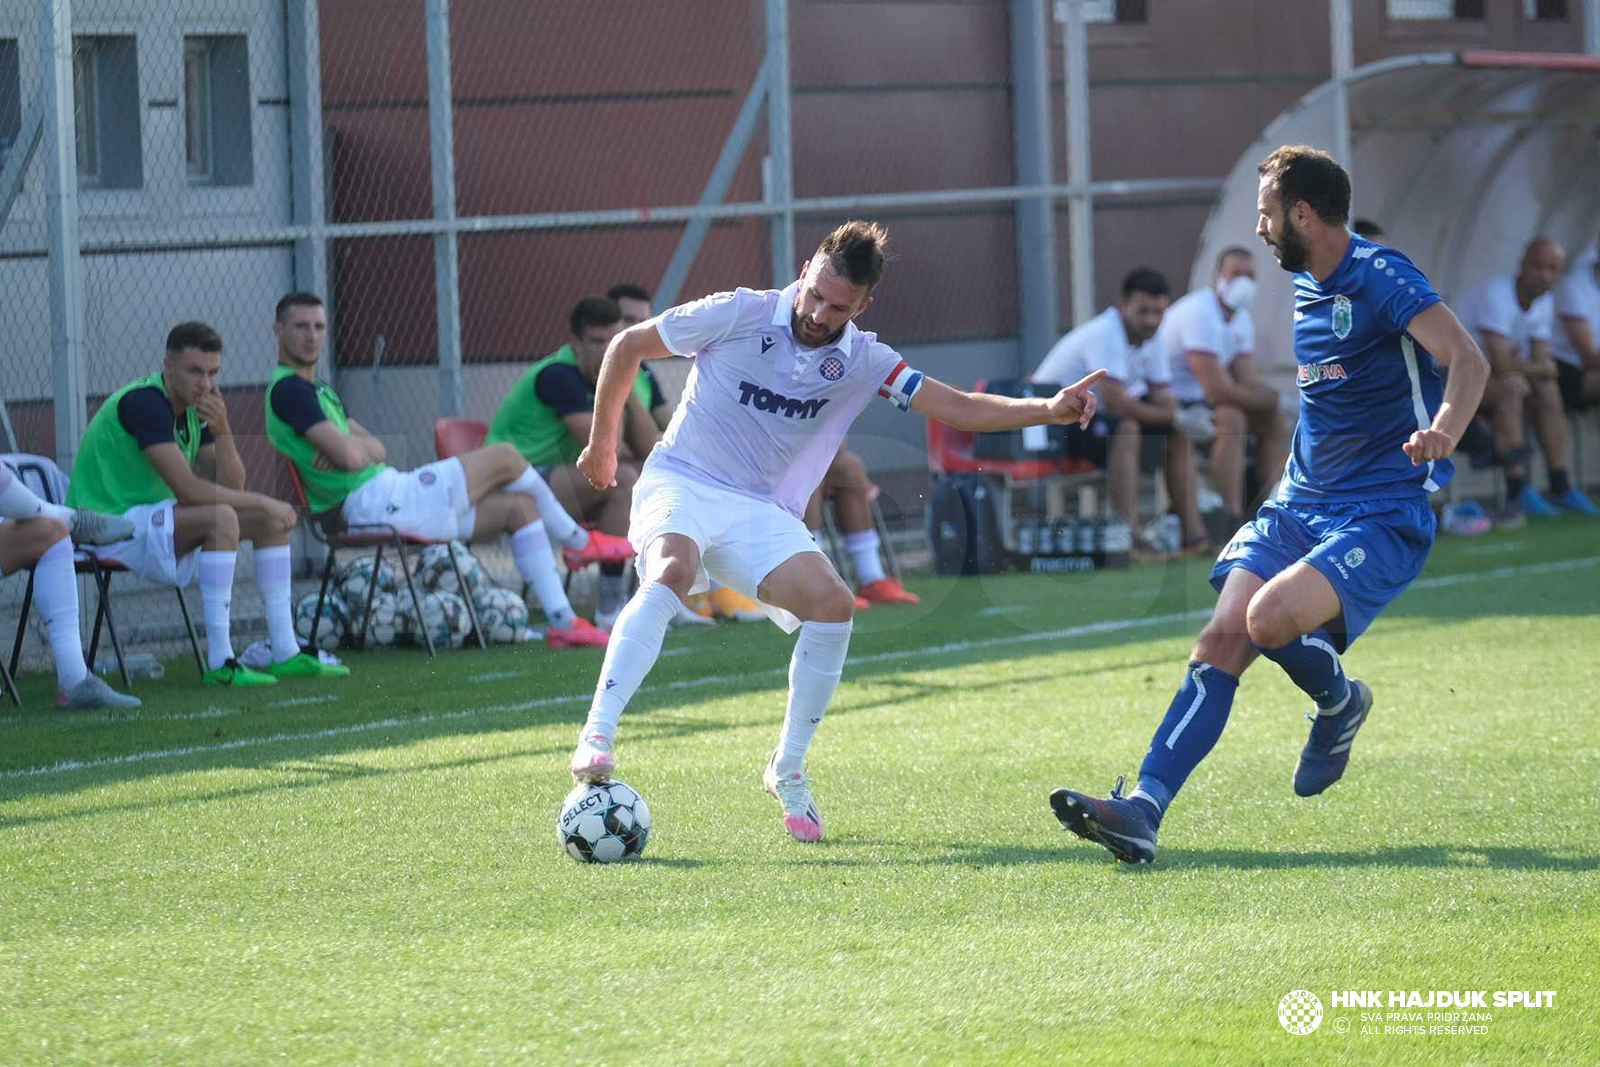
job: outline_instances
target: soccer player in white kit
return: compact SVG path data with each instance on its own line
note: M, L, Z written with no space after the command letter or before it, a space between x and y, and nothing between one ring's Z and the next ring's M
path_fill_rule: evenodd
M823 822L805 772L805 755L842 673L851 634L854 596L815 544L802 520L804 509L855 418L874 395L960 428L988 432L1049 423L1087 423L1096 409L1091 387L1105 372L1099 370L1050 398L1012 398L958 391L907 366L894 349L852 324L869 306L883 271L886 233L879 224L853 220L829 234L792 284L781 290L722 292L672 309L619 333L607 350L598 382L589 443L577 461L580 471L599 489L614 484L620 421L627 395L643 359L682 355L696 359L679 406L662 440L648 457L634 489L630 528L641 585L617 619L593 701L570 766L578 781L605 781L615 770L613 747L621 714L658 657L666 629L682 598L706 587L708 576L760 601L785 632L800 631L790 666L788 703L780 740L765 768L764 785L782 807L782 823L794 839L811 843L823 837Z

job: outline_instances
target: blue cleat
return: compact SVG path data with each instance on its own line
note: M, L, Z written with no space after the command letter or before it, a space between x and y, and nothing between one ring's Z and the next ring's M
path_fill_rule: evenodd
M1516 498L1516 502L1522 512L1530 518L1549 518L1559 516L1560 510L1538 493L1530 486L1525 486Z
M1109 799L1102 800L1064 788L1054 789L1049 798L1051 808L1063 828L1086 840L1097 843L1108 849L1118 861L1130 863L1151 863L1155 857L1158 822L1150 816L1146 803L1121 796L1125 778L1119 776Z
M1596 507L1582 491L1574 487L1564 493L1552 497L1550 502L1562 510L1569 513L1587 516L1600 515L1600 508Z
M1293 783L1295 793L1303 798L1318 795L1341 778L1348 763L1353 740L1369 714L1373 703L1372 692L1366 684L1356 679L1349 679L1351 693L1347 707L1339 714L1327 716L1312 713L1307 716L1313 723L1308 739L1296 766Z

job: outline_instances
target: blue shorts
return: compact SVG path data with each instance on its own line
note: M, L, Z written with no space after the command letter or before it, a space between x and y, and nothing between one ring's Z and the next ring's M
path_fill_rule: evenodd
M1220 592L1229 572L1238 566L1268 581L1297 562L1304 561L1322 573L1333 587L1342 605L1343 634L1333 634L1340 653L1362 634L1390 603L1401 595L1422 569L1436 534L1437 520L1425 499L1323 503L1266 501L1254 520L1242 526L1218 557L1211 574L1211 584Z

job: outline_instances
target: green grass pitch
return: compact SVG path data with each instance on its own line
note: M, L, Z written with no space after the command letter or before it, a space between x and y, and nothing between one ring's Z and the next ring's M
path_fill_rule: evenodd
M924 606L862 613L843 682L810 759L829 838L814 847L790 842L759 779L782 717L789 640L765 622L670 634L665 655L622 724L618 775L648 798L657 824L644 860L610 867L574 865L555 843L554 815L570 784L565 766L601 657L532 647L424 656L411 650L350 656L356 677L235 694L201 687L184 661L135 689L147 702L134 716L53 712L48 676L24 678L25 710L0 710L0 1046L1 1063L714 1063L1569 1064L1600 1063L1600 525L1568 520L1475 541L1441 542L1424 577L1345 658L1350 672L1372 683L1377 702L1344 781L1319 799L1294 798L1289 779L1306 731L1304 699L1269 662L1249 671L1222 741L1171 810L1154 866L1131 870L1058 829L1044 798L1058 784L1104 793L1118 773L1134 774L1212 599L1201 562L1091 575L914 581ZM1361 1010L1332 1006L1333 990L1555 990L1553 1008L1496 1008L1481 1034L1362 1034ZM1298 988L1322 999L1323 1025L1305 1037L1279 1026L1279 998Z

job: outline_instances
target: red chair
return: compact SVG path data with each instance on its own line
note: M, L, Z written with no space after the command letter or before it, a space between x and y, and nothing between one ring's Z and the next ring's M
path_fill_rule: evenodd
M484 422L463 418L438 418L434 425L434 438L437 458L442 459L457 456L479 449L485 444L488 428Z
M931 419L926 420L929 470L935 477L960 473L986 474L998 482L999 504L997 510L1002 542L1009 548L1013 547L1012 526L1012 498L1017 490L1027 486L1037 492L1042 506L1044 488L1047 482L1062 481L1078 484L1102 478L1102 472L1090 461L1069 456L1019 460L979 458L974 455L974 433ZM973 390L982 392L986 383L982 379L974 384Z
M297 506L308 513L312 535L327 545L328 550L316 609L307 643L314 647L337 549L375 547L373 574L379 570L384 549L392 546L398 558L412 602L413 616L431 659L436 655L434 642L422 619L421 604L405 552L405 546L425 546L450 542L406 534L387 524L353 527L345 526L338 509L311 515L302 478L294 463L285 459ZM369 582L362 624L356 642L358 648L364 648L370 627L372 606L377 582ZM483 649L488 648L471 595L464 597L478 646ZM468 589L454 552L447 553L461 590Z
M98 591L98 602L87 659L92 671L103 625L109 634L124 687L131 687L121 643L117 633L110 603L110 584L113 574L127 571L127 567L117 561L95 557L92 548L77 548L74 557L75 573L91 575ZM31 488L46 501L57 503L52 484L62 484L59 469L50 461L39 457L13 462L19 476L33 476ZM20 705L11 677L17 670L33 598L35 571L30 567L8 669L0 668L11 690L13 702ZM182 587L174 587L198 670L203 678L207 671Z

